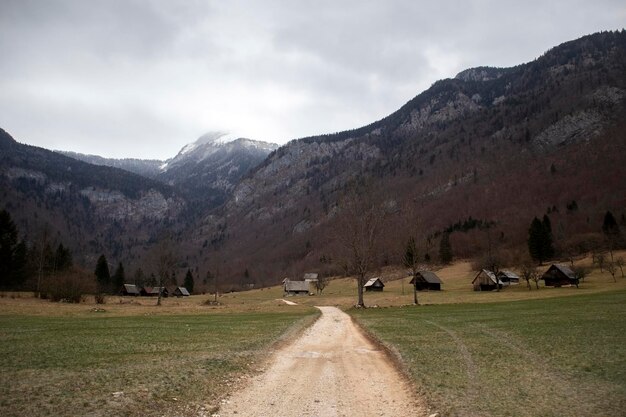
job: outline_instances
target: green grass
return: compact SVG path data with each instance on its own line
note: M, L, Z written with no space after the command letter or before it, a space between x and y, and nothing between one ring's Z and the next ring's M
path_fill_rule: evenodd
M349 311L362 325L388 346L400 353L403 363L416 385L416 390L426 397L433 410L451 416L626 416L626 291L615 292L505 303L448 305L358 310Z
M309 308L295 311L163 316L100 317L51 317L3 315L0 320L0 416L47 415L55 416L112 415L160 415L208 413L217 406L221 396L235 386L240 375L256 371L260 361L259 354L289 329L301 328L315 317Z

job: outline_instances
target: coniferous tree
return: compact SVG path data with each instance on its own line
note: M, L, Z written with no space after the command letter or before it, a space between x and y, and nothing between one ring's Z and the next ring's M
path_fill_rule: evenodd
M554 256L554 252L552 232L550 218L545 214L541 222L536 216L532 221L529 229L528 246L529 252L532 258L541 264L546 260Z
M607 236L616 235L620 235L620 230L616 220L612 213L610 211L606 211L604 218L602 228L603 233Z
M188 269L184 280L184 287L188 290L190 294L193 293L194 289L194 279L192 273L190 269Z
M117 268L114 273L112 280L115 287L114 290L116 291L120 290L125 283L126 278L125 277L125 273L124 268L122 262L120 262Z
M543 232L542 243L542 248L543 260L551 259L554 255L553 237L550 219L547 215L544 215L542 223Z
M146 280L145 275L142 269L138 267L133 276L134 284L137 286L142 286L144 285Z
M26 246L23 241L18 244L18 235L17 228L12 220L10 215L5 209L0 212L0 287L9 288L15 288L23 283L25 275L24 271L26 262Z
M101 292L106 292L110 289L111 279L109 270L108 263L104 254L102 254L98 259L95 271L96 278L98 283L100 293Z
M73 263L71 253L68 248L65 248L61 242L58 246L54 257L55 261L55 271L65 271L71 268Z
M451 245L449 239L449 233L444 233L441 238L439 251L440 261L444 264L449 264L453 258L453 254Z

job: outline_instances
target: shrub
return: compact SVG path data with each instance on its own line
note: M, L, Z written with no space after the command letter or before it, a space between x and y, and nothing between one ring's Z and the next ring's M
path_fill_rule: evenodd
M93 279L90 275L78 270L71 270L59 276L48 278L41 294L52 301L60 301L74 303L80 303L83 295L94 292L95 288L95 283Z

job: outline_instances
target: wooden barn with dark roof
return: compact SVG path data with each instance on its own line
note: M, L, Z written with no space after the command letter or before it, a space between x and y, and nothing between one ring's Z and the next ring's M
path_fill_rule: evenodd
M438 276L434 272L430 271L418 271L415 276L411 279L410 284L415 285L417 291L427 290L431 290L440 291L442 282Z
M501 281L504 286L519 284L520 280L520 278L518 275L511 271L505 270L501 270L497 275L498 279Z
M498 287L501 289L503 285L502 281L496 278L495 274L491 271L485 270L487 269L482 269L476 276L472 282L474 291L490 291L494 290Z
M140 291L138 287L136 285L132 284L123 284L123 286L121 290L121 294L124 296L138 296L140 295Z
M284 291L286 295L309 295L310 291L310 283L306 281L296 281L286 280L284 283Z
M376 277L377 278L372 278L369 280L367 282L364 286L365 291L383 291L383 289L385 285L382 281L381 279Z
M140 291L140 296L158 297L159 293L159 288L161 289L162 298L163 297L167 297L169 296L169 292L166 287L147 287L143 287Z
M542 276L541 279L544 280L545 286L552 286L557 287L569 285L578 285L578 280L575 274L568 266L557 264L552 264L548 269Z
M190 294L188 290L184 287L175 287L177 288L173 291L173 295L177 297L185 297L190 296Z

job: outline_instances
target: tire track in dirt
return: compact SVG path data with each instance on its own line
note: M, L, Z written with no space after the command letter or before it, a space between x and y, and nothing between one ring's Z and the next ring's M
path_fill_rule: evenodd
M218 412L218 416L280 416L285 417L300 416L387 416L391 417L426 416L427 412L406 381L394 367L384 353L365 337L347 314L334 307L318 307L323 315L299 338L275 353L267 370L252 379L248 385L229 397Z

